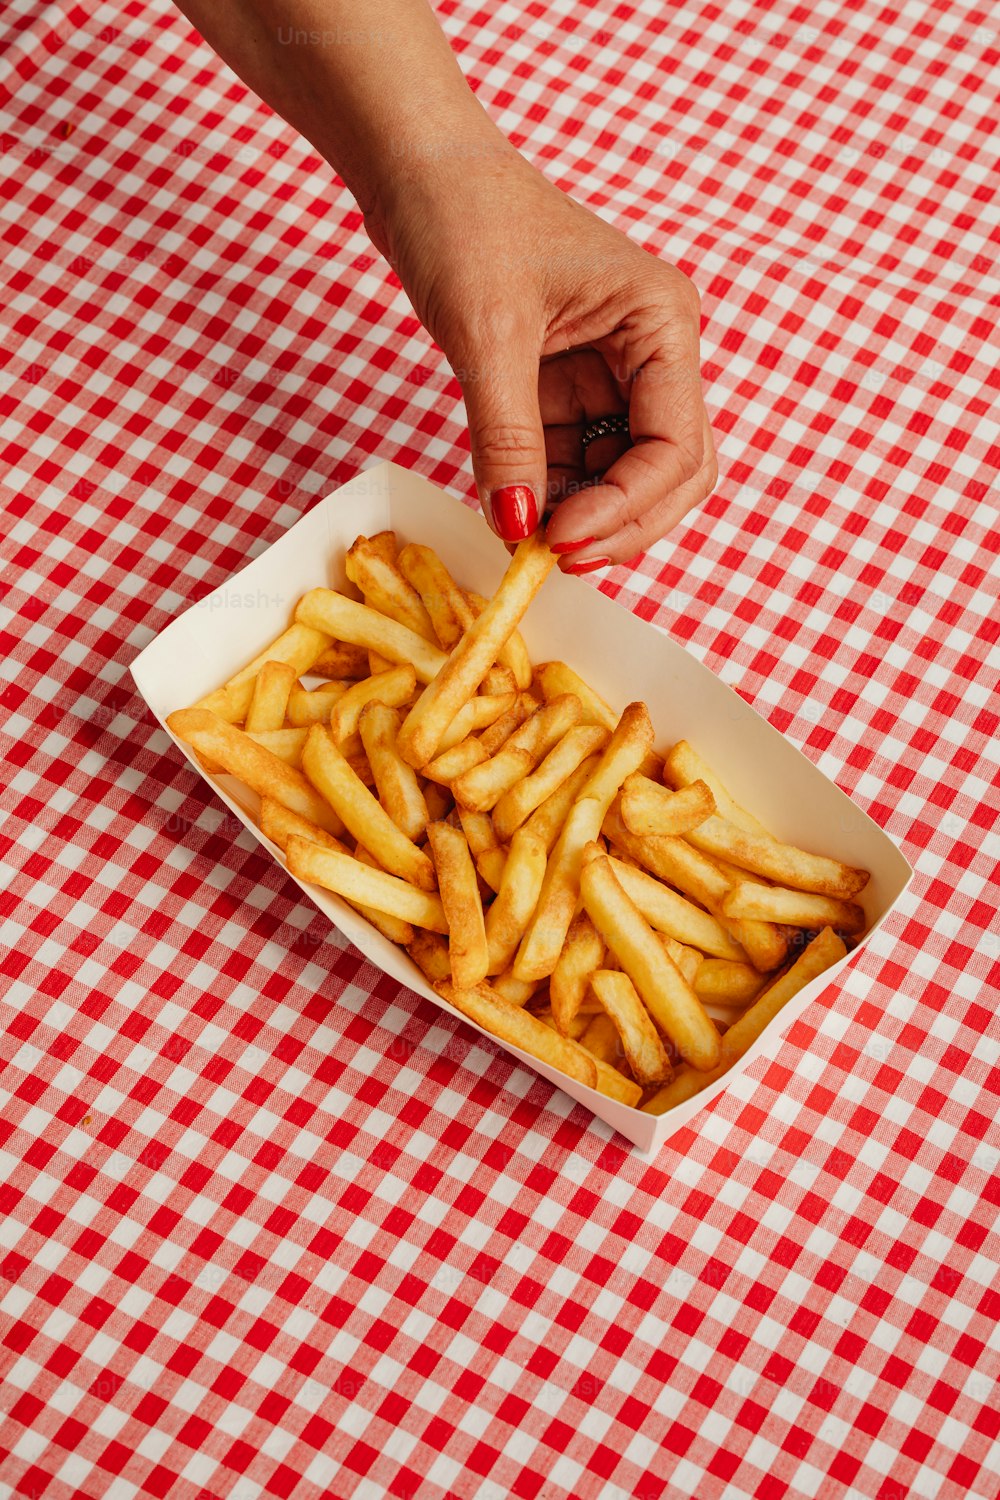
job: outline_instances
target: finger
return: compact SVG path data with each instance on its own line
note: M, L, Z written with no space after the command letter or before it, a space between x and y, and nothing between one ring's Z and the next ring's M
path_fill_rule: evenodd
M490 372L481 379L465 381L463 388L469 424L473 468L483 512L495 533L508 542L520 541L535 531L541 519L547 485L546 449L538 396L539 348L523 331L506 338L490 359L469 359L464 367Z
M694 508L705 501L715 488L718 476L718 468L711 432L706 420L704 461L697 473L658 504L608 536L593 540L560 558L560 567L566 572L591 572L605 566L632 561L668 533Z
M652 509L660 506L676 491L696 477L704 461L707 424L697 357L697 339L692 328L682 325L671 329L633 378L629 414L632 446L608 468L603 483L561 505L545 533L550 543L566 544L586 538L610 538Z
M539 397L543 420L546 425L577 424L581 429L594 418L627 411L627 395L623 395L603 355L592 347L572 349L543 359L539 371Z

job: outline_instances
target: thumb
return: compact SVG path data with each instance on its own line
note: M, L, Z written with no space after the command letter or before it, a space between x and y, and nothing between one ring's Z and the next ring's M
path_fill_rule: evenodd
M466 378L462 383L469 424L473 468L483 513L494 532L506 542L517 542L533 534L541 521L547 489L547 469L544 431L540 413L538 390L539 358L528 340L523 341L524 356L513 346L489 362L488 374L480 369L477 378Z

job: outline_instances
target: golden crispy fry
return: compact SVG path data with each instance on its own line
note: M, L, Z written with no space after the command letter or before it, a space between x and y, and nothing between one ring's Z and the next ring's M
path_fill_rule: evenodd
M637 835L680 835L694 828L715 812L715 802L708 785L702 781L696 781L677 791L670 791L651 779L637 773L626 780L621 793L621 817L629 831Z
M525 699L530 695L519 694L513 706L482 732L480 741L488 757L493 756L504 745L511 735L530 715Z
M513 674L508 667L501 665L493 665L485 675L479 689L480 694L489 697L502 697L508 694L512 695L512 702L516 700L519 690Z
M359 908L362 912L383 935L396 944L405 947L414 941L415 930L411 924L396 917L373 908ZM376 870L383 868L366 847L360 843L355 846L354 856L360 863Z
M498 894L503 878L503 874L507 858L507 852L500 846L480 852L476 857L477 870L488 887Z
M429 616L439 643L443 649L450 652L473 621L474 617L462 592L455 583L442 561L430 547L411 543L401 550L398 557L399 568L418 594Z
M588 1016L586 1029L580 1039L585 1048L606 1065L617 1068L618 1059L622 1056L621 1040L614 1022L601 1004L598 1013Z
M514 1005L523 1006L532 998L538 988L537 983L525 983L514 979L512 972L508 970L501 974L492 977L489 982L493 991Z
M604 941L585 912L580 912L573 920L550 979L550 1003L557 1027L564 1032L580 1010L588 990L591 974L602 965L605 949Z
M524 826L543 841L549 854L562 830L571 809L575 804L582 789L587 783L599 761L599 755L595 754L580 765L576 771L531 814Z
M456 779L453 789L457 802L481 810L488 810L496 805L504 792L529 775L537 763L565 734L575 723L580 711L579 700L567 695L541 708L519 727L492 758Z
M318 630L325 629L328 637L333 634L339 639L374 650L391 662L413 665L418 679L425 684L431 682L441 670L448 658L437 647L407 627L367 606L329 589L317 588L306 593L299 602L296 611L297 620Z
M240 780L262 797L270 797L333 834L343 833L343 826L337 813L300 771L289 765L240 730L206 709L192 708L175 711L167 717L167 725L176 736L209 760Z
M740 961L746 958L744 951L717 919L641 869L612 857L612 866L616 876L626 893L653 928L681 943L717 957Z
M815 930L827 925L849 935L862 933L867 925L863 907L830 897L777 886L766 886L758 882L741 882L729 889L721 905L726 916L733 918L751 918Z
M361 710L360 731L366 757L370 766L380 801L394 823L414 843L422 838L430 820L427 804L414 771L399 755L395 745L401 718L397 710L381 701L371 701Z
M357 841L363 843L374 855L384 870L425 890L434 890L436 883L434 869L430 859L399 829L349 764L324 727L315 726L310 731L303 753L304 770L312 783L319 789Z
M451 980L451 968L447 940L439 935L426 930L417 930L407 948L408 953L432 986L437 982Z
M725 1006L745 1006L758 995L766 982L765 978L749 964L717 958L705 958L699 966L693 980L693 987L702 1002Z
M759 821L736 803L714 772L692 748L687 741L682 740L675 744L666 754L663 770L663 781L678 790L701 780L709 787L719 815L748 832L767 837L767 831Z
M479 740L474 737L470 737L440 754L424 766L422 775L431 781L452 787L452 783L468 770L486 761L487 755Z
M646 704L637 703L627 706L609 742L569 814L561 834L551 854L536 911L514 963L514 972L520 979L540 979L552 973L577 906L580 893L580 871L584 847L597 839L605 816L624 778L633 772L650 748L653 733Z
M867 871L850 867L830 858L809 853L765 836L752 834L716 815L705 820L687 834L688 841L703 852L789 887L846 900L861 890L870 878Z
M454 807L454 801L448 786L439 784L421 777L421 788L427 804L430 821L443 821L451 812Z
M772 982L749 1008L726 1032L721 1041L719 1063L708 1073L697 1073L691 1069L679 1069L675 1079L642 1106L646 1112L659 1115L692 1097L722 1076L743 1056L790 999L825 970L845 956L848 949L831 928L824 928L808 946L787 972Z
M285 662L293 667L297 678L309 671L314 663L331 644L329 635L297 621L231 678L219 689L199 700L193 707L210 711L227 722L235 723L244 721L251 702L256 676L267 661Z
M287 764L301 770L302 752L308 732L306 728L282 728L274 730L257 733L250 733L250 738L270 751Z
M484 983L471 990L462 990L447 982L439 982L433 987L447 1002L500 1039L522 1050L590 1087L596 1087L597 1069L593 1059L570 1039L561 1036L530 1013L504 999Z
M527 690L531 685L534 673L524 640L519 631L515 629L511 634L497 655L498 663L507 667L512 672L517 687L522 690ZM482 613L488 601L476 593L465 591L465 595L476 616Z
M519 829L513 836L505 862L499 891L486 916L486 932L489 955L488 975L501 974L510 966L526 927L534 911L545 872L547 855L544 844L524 829Z
M381 870L371 867L352 856L321 847L307 839L293 836L288 839L287 862L289 871L299 879L320 885L352 903L369 906L419 927L443 934L449 930L439 895L419 888Z
M585 725L600 725L613 732L620 717L600 695L563 661L553 661L541 665L535 673L546 702L565 693L572 693L579 697L583 706L581 723ZM650 750L638 768L647 777L659 777L662 770L662 759Z
M347 575L363 595L365 603L435 644L437 638L429 615L416 591L400 569L397 561L387 559L378 545L360 535L346 554L345 567Z
M520 543L493 599L466 632L410 712L401 729L399 747L405 759L419 770L433 758L442 735L464 702L472 697L557 561L539 534ZM339 628L336 633L342 636L346 633Z
M441 738L438 749L438 755L472 735L477 735L510 711L516 700L516 694L512 691L499 695L484 695L473 697L457 714Z
M654 933L618 883L609 858L601 854L584 865L579 881L585 909L635 986L656 1024L671 1038L683 1058L701 1071L714 1067L719 1057L719 1035L693 990L669 958Z
M531 773L506 791L493 808L493 822L500 842L508 842L518 827L590 756L603 750L610 736L601 726L577 726L569 729Z
M350 852L340 841L268 797L261 800L260 826L265 835L285 852L290 837L294 836L308 839L324 847L345 854ZM402 945L414 941L414 929L410 924L361 904L353 903L358 912L389 940ZM364 862L365 851L359 848L355 856Z
M431 823L426 830L436 869L439 889L448 922L450 958L454 983L461 990L471 989L485 979L489 961L484 916L474 864L464 834L449 823Z
M661 880L666 881L703 906L721 923L757 969L765 973L778 968L786 957L788 944L786 935L776 925L750 920L736 920L724 917L720 908L732 882L712 859L697 850L683 838L672 836L639 837L628 833L616 809L612 809L604 823L603 830L609 839ZM744 956L721 954L715 949L705 949L719 956Z
M254 682L252 695L245 722L245 729L247 733L273 731L280 729L284 725L290 691L297 680L294 667L285 662L267 661L261 668Z
M347 690L337 703L330 717L330 733L335 743L341 744L350 736L359 731L361 714L369 703L378 702L393 708L399 707L409 702L416 688L416 675L412 665L406 662L357 682Z
M665 951L685 980L694 988L696 977L703 962L703 955L695 948L688 946L665 934L657 932L657 936Z
M369 674L368 654L364 647L338 641L334 641L330 646L316 661L309 670L315 675L336 680L357 680Z
M597 1086L598 1091L609 1097L632 1107L638 1106L642 1097L643 1090L634 1080L626 1078L619 1070L599 1057L594 1057L598 1075ZM580 1046L586 1046L586 1035L581 1041Z
M497 843L491 819L488 814L459 806L457 810L462 829L466 836L473 857L487 850L496 847Z
M591 985L619 1033L624 1051L636 1082L645 1085L665 1082L673 1073L672 1065L657 1031L630 978L622 971L598 970L591 976Z
M296 681L290 690L286 707L286 714L289 725L306 728L317 723L328 723L335 707L347 690L344 683L331 681L309 691Z

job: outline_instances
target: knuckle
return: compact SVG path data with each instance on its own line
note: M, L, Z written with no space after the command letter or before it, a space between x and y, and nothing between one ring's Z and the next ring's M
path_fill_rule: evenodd
M501 462L509 460L514 461L535 458L539 452L540 442L538 431L532 426L511 421L499 421L485 420L474 424L472 435L476 447L481 451L488 451L493 459Z

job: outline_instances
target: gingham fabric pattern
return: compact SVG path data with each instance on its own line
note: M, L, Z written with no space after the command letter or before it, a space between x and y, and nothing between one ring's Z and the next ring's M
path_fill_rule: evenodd
M716 495L640 563L590 582L671 631L806 752L896 839L918 871L901 909L779 1049L649 1161L558 1092L361 961L215 801L143 710L128 665L156 631L278 537L315 499L374 459L395 459L471 500L472 487L459 389L364 234L356 206L315 154L232 77L166 0L98 4L8 0L0 26L3 121L3 906L1 1493L49 1500L376 1497L404 1500L753 1500L995 1496L999 1487L997 865L997 13L960 3L896 6L517 0L486 7L440 0L439 15L481 100L512 138L565 189L694 277L704 297L704 378L723 471Z

